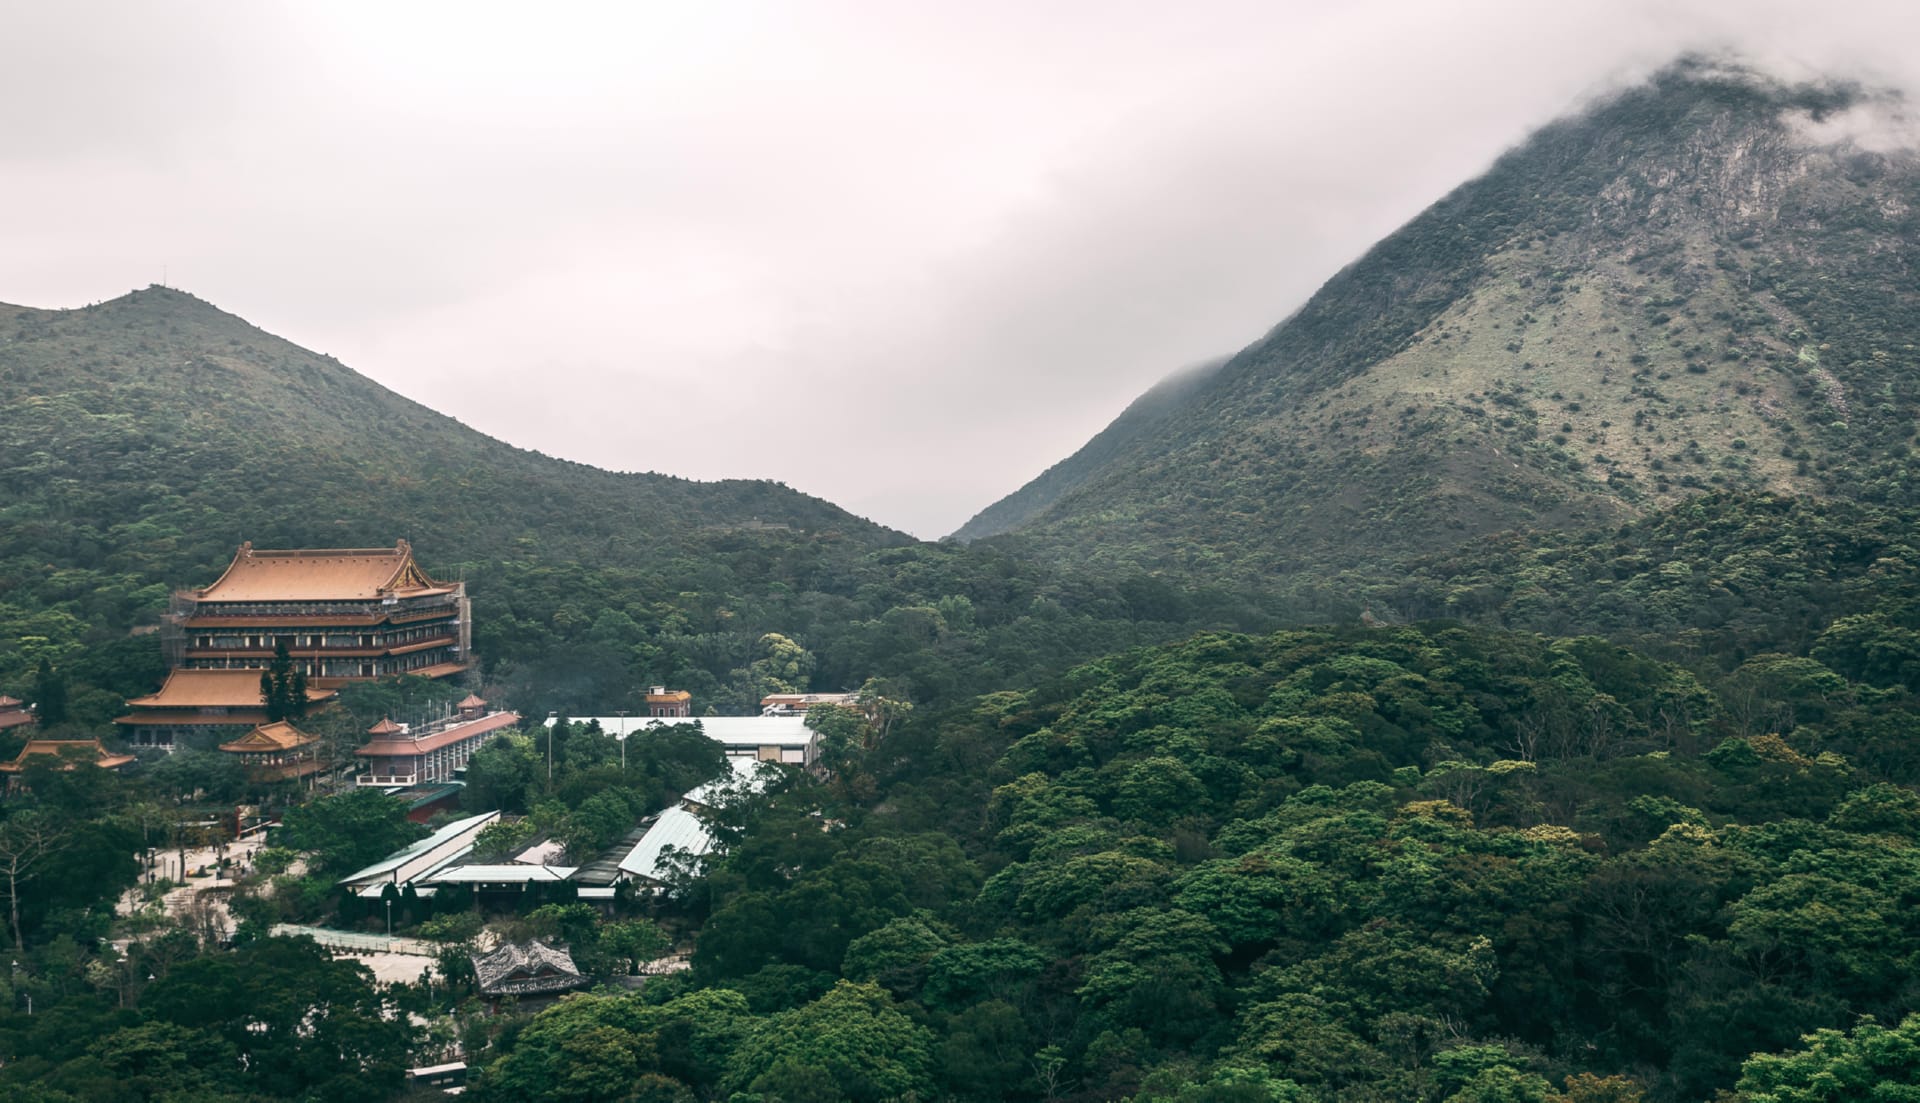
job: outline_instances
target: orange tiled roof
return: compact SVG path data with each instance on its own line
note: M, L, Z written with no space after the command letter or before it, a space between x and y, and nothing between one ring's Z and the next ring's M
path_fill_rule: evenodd
M250 542L242 545L227 570L211 586L196 592L202 601L231 602L276 601L342 601L371 600L388 596L413 596L447 591L452 587L429 578L416 564L406 541L400 541L391 549L256 550Z
M197 670L177 669L169 672L166 681L157 693L129 700L129 706L137 708L256 708L264 705L260 690L262 670ZM306 691L309 704L335 697L334 691L316 688L310 684Z
M484 707L487 702L476 694L470 694L458 703L456 707L462 710Z
M652 693L646 694L646 700L650 703L691 700L691 695L689 691L681 690L675 690L657 694Z
M386 716L368 730L368 733L376 736L393 735L401 733L401 727Z
M377 727L370 732L375 738L355 751L356 756L368 757L407 756L428 752L471 737L518 724L520 716L512 712L499 712L482 718L455 724L433 732L417 735L402 735L395 725L391 732L383 732Z
M219 750L235 753L265 753L289 751L315 742L318 737L301 731L285 720L257 727L241 737L220 745Z
M60 757L73 751L91 751L95 764L103 768L115 768L134 761L134 756L126 754L115 755L107 751L98 739L85 740L29 740L14 761L0 764L0 772L18 773L24 770L29 763L30 758L42 756Z

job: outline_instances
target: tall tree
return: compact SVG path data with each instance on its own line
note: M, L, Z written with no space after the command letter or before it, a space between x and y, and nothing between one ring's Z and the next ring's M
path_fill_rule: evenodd
M50 728L65 722L68 715L68 684L64 674L54 669L47 658L41 657L36 672L34 687L36 709L39 723L44 728Z
M24 946L20 915L20 899L27 883L39 875L48 859L58 851L66 836L63 828L55 819L42 811L29 809L14 814L0 824L0 878L4 878L14 947L18 949Z
M261 693L269 722L296 719L303 715L307 704L305 672L294 667L285 639L276 639L273 659L261 678Z

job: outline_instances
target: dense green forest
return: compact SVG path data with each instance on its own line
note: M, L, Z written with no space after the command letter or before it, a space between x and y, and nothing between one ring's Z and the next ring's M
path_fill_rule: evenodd
M1750 1054L1792 1051L1802 1033L1900 1021L1912 1007L1910 894L1920 890L1920 798L1886 778L1911 774L1912 691L1883 672L1846 677L1817 660L1766 654L1744 663L1756 700L1725 702L1689 673L1595 638L1552 639L1438 624L1417 628L1211 636L1103 660L1030 692L999 694L841 761L832 780L744 808L735 845L689 903L706 913L691 979L638 996L607 996L546 1012L507 1045L479 1083L481 1098L576 1098L553 1085L596 1067L569 1039L600 1033L611 1079L649 1076L656 1098L1041 1098L1434 1100L1703 1099L1740 1087L1748 1099L1857 1097L1761 1093L1794 1077ZM690 1044L680 1023L693 999L726 1008L723 1030ZM1845 666L1847 628L1817 645ZM1911 1057L1888 1072L1914 1084Z
M847 710L816 718L830 752L820 777L793 772L765 795L721 803L721 856L661 900L624 899L610 918L558 898L492 921L562 939L605 969L671 939L693 939L692 972L569 998L531 1016L479 1017L460 983L378 990L353 968L262 933L270 921L316 915L378 923L331 897L326 878L399 841L373 793L326 799L289 821L285 844L314 852L319 877L280 879L272 900L248 905L238 950L201 949L179 933L103 953L103 896L131 884L144 807L139 779L46 770L0 824L1 859L34 823L66 831L60 861L94 863L88 879L42 878L0 1048L34 1060L7 1062L0 1079L32 1100L386 1096L405 1059L447 1036L465 1039L478 1099L1693 1100L1833 1099L1834 1075L1920 1082L1908 1049L1920 842L1913 632L1894 608L1830 625L1802 656L1765 652L1707 677L1596 637L1548 637L1451 623L1198 637L1109 657L1036 684L878 726ZM588 852L706 769L697 734L619 769L605 735L563 729L556 782L544 781L538 741L507 739L476 758L476 787ZM479 922L470 899L402 907L407 927L458 949ZM315 992L325 993L331 1059L323 1069L287 1035ZM243 1058L248 1076L213 1086L204 1071ZM419 1008L432 1029L380 1017L383 1005ZM205 1058L140 1064L159 1049Z

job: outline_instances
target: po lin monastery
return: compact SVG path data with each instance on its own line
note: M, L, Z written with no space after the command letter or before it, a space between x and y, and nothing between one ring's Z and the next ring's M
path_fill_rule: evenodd
M171 670L160 692L129 701L130 714L116 719L135 746L174 747L177 736L228 738L267 723L259 678L273 660L276 644L285 643L295 667L307 677L309 707L324 703L342 683L405 673L436 678L459 674L471 666L471 617L464 582L435 581L418 566L406 541L387 549L263 550L243 543L226 571L209 587L176 593L162 631L163 651Z

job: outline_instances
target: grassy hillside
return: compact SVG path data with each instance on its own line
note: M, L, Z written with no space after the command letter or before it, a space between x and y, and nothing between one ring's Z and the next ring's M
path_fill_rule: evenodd
M1920 387L1911 363L1920 334L1920 298L1908 273L1920 243L1920 164L1910 152L1872 152L1821 138L1871 99L1858 90L1780 85L1694 62L1541 132L1336 275L1307 305L1189 394L1179 408L1063 463L1073 484L1019 528L1018 543L1040 552L1214 576L1334 569L1443 549L1497 530L1609 524L1710 490L1831 494L1900 507L1916 504L1908 467Z

